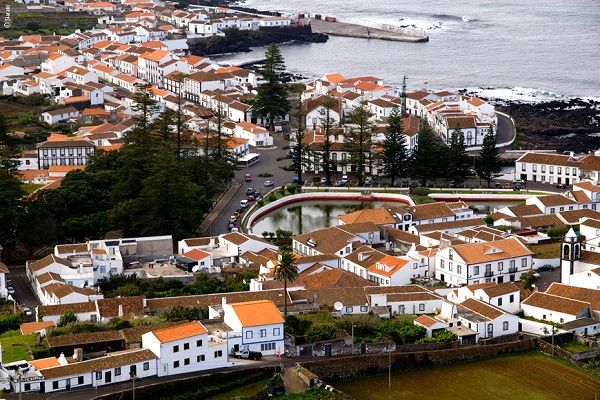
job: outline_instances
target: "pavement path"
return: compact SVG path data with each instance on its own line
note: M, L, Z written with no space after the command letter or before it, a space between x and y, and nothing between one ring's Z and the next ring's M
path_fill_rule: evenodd
M304 392L307 388L303 381L299 377L295 367L289 367L284 370L283 381L284 381L285 393L287 394Z
M271 189L264 186L265 181L270 180L274 182L274 186L286 185L291 183L295 173L290 171L285 171L280 167L289 166L292 160L288 159L277 160L287 154L288 150L283 148L288 146L289 142L285 140L282 134L278 133L273 135L276 148L263 150L255 148L251 151L260 153L260 161L255 165L241 169L235 172L234 180L241 185L241 190L239 190L231 198L222 200L227 203L221 206L221 211L209 228L206 234L213 236L228 232L228 222L231 215L240 208L240 201L246 198L246 188L254 188L262 194L266 193ZM244 177L246 173L252 174L252 182L245 182ZM271 177L261 178L257 175L266 172L274 175Z

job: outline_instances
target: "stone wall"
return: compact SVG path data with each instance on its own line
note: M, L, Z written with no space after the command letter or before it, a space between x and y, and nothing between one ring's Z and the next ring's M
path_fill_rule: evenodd
M496 344L484 346L475 346L438 350L404 353L394 352L390 354L378 354L358 356L353 356L302 363L303 367L307 368L325 381L331 381L352 379L358 377L386 372L390 361L393 369L404 369L431 365L444 364L460 361L484 359L503 354L515 353L528 351L532 349L533 343L531 339L526 339L516 342Z

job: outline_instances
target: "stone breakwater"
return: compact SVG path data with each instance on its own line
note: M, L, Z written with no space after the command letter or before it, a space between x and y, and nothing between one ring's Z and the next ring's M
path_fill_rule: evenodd
M314 19L310 21L310 24L313 32L327 34L333 36L338 36L360 38L393 41L411 42L416 43L429 41L429 36L418 36L408 35L396 32L355 24L340 22L334 22Z

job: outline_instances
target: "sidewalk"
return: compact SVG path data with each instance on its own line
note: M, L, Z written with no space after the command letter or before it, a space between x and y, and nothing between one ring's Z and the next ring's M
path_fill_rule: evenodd
M230 186L226 192L217 200L213 208L209 212L200 226L198 231L202 234L209 232L216 220L238 191L241 187L241 183L233 179Z

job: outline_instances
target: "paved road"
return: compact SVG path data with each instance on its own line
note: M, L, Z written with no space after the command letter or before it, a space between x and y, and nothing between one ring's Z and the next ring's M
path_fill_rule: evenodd
M15 293L13 296L16 300L18 304L27 306L33 310L36 307L40 305L40 303L35 296L29 284L26 274L24 265L18 265L14 266L9 266L9 272L6 278L12 281L12 285L15 289ZM35 317L31 317L26 319L33 321Z
M497 114L498 120L496 136L497 145L511 141L516 135L516 128L513 123L511 119L501 114Z
M242 184L241 188L222 211L208 231L206 235L217 235L228 232L228 221L230 216L239 209L240 200L246 199L246 188L251 187L265 194L271 188L265 188L263 183L267 180L272 180L275 186L285 185L290 184L295 174L294 172L286 171L280 168L291 164L291 159L284 159L277 162L277 158L284 157L288 150L282 149L290 143L282 137L281 133L274 136L274 145L277 149L260 150L254 149L251 151L260 153L260 162L250 167L242 168L235 173L235 179ZM259 173L268 172L274 177L264 178L257 177ZM244 177L246 173L252 174L252 182L246 183Z

